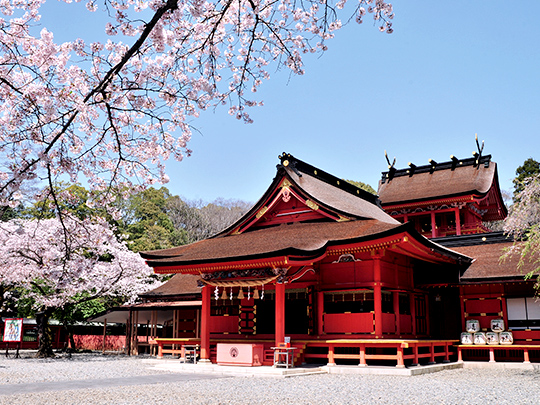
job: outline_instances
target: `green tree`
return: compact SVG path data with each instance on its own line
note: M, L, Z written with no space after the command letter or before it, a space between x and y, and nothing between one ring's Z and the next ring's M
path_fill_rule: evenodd
M514 201L516 201L517 195L524 190L526 180L532 176L540 174L540 163L532 158L528 158L523 164L516 169L516 176L513 181L514 187Z
M87 218L93 216L109 217L104 209L100 207L93 207L92 202L94 196L89 193L88 190L79 184L75 184L59 183L51 193L49 189L43 190L40 200L35 202L21 212L22 216L27 218L48 219L56 217L59 212L64 213L68 212L75 215L80 219ZM107 219L111 222L110 218Z
M128 235L128 244L131 250L135 252L169 248L187 243L187 235L185 231L181 229L175 229L174 225L167 212L168 202L173 198L166 187L162 187L158 189L149 188L134 195L124 203L121 210L122 217L118 225L120 231Z
M372 194L377 195L377 193L369 184L361 182L362 181L348 180L344 180L346 181L351 184L352 184L357 187L368 192Z

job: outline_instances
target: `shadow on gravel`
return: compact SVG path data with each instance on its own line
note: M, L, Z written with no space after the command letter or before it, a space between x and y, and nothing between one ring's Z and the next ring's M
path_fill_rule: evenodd
M142 376L101 379L95 379L68 381L61 381L38 383L0 385L0 395L10 395L45 392L87 389L95 389L139 385L166 383L187 381L222 378L230 378L219 375L195 374L191 373L187 374L177 373L172 374L157 374Z

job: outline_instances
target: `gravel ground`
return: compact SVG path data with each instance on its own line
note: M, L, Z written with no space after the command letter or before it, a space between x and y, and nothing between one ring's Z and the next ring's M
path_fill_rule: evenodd
M139 357L116 356L96 354L76 354L71 359L64 357L45 360L26 357L19 359L0 357L0 390L6 390L13 384L50 383L57 391L9 395L0 395L0 404L207 404L425 404L540 404L540 370L497 370L459 369L412 377L360 375L317 375L287 378L219 377L200 379L192 374L182 380L163 383L131 385L118 380L118 385L110 387L101 387L96 383L94 388L62 390L62 382L82 380L111 379L146 376L153 380L159 373L163 377L170 376L171 372L154 370Z

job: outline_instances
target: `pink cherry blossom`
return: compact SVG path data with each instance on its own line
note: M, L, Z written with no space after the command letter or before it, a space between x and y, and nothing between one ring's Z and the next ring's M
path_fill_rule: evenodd
M124 241L119 241L106 221L102 219L89 219L81 220L66 214L61 221L57 219L35 220L16 220L0 223L0 283L7 285L15 285L26 289L37 305L37 309L62 307L69 303L74 303L91 298L107 296L124 298L127 302L135 300L138 294L158 286L160 282L151 277L153 272L137 254L129 250Z
M194 119L204 110L227 103L229 114L247 123L253 122L244 107L262 106L262 100L247 99L245 94L253 94L270 75L270 71L284 67L299 75L305 72L302 54L327 50L327 43L351 16L339 16L346 9L344 0L296 0L123 0L87 1L86 8L94 12L105 6L110 19L97 28L111 37L104 43L79 39L60 44L55 41L54 28L40 26L40 10L44 0L5 0L0 3L2 26L0 33L0 158L5 163L0 174L0 206L15 206L20 200L18 191L30 181L42 180L52 194L58 181L84 182L105 201L112 190L134 190L137 184L146 185L167 180L165 159L181 160L192 153L188 146ZM393 5L381 0L359 0L352 12L359 23L370 12L381 31L392 32ZM74 18L69 16L70 4L65 4L66 18Z

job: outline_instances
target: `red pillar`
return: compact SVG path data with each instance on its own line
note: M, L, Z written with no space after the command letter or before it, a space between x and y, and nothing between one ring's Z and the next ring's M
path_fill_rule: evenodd
M200 358L202 362L210 362L210 315L211 295L211 291L210 286L206 285L202 289L202 297L201 320L201 354Z
M380 256L374 258L374 310L375 332L375 338L382 338L383 331L382 324L382 297L381 274L381 267Z
M456 208L455 211L455 215L456 231L456 235L461 235L461 230L460 215L459 208Z
M277 282L275 290L275 341L276 347L280 343L284 343L285 331L285 284Z
M437 230L435 217L435 213L433 210L431 213L431 220L432 234L432 238L438 237L437 236Z

